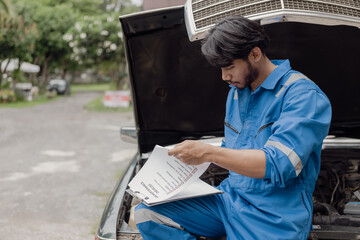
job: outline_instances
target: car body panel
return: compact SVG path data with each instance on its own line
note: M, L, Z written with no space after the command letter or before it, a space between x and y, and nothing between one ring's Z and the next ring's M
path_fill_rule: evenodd
M122 176L117 183L113 191L110 196L99 224L96 235L97 235L98 239L116 239L116 231L118 224L119 210L124 201L125 191L127 188L127 186L135 171L136 166L138 158L136 154L129 164Z
M188 42L183 17L183 7L166 9L139 15L135 15L125 18L120 17L124 33L125 46L129 63L129 72L134 104L135 118L137 125L140 152L146 152L152 149L156 143L162 145L178 142L186 138L197 138L207 135L219 136L223 134L223 124L226 94L229 88L219 80L221 76L219 70L209 65L201 54L199 42L194 43ZM207 75L215 76L203 82L197 79L204 79Z

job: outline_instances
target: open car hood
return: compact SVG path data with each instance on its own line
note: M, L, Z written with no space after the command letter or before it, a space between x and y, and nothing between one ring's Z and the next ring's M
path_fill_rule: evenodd
M225 114L225 103L229 87L221 79L221 70L208 64L201 54L200 41L190 42L188 37L184 19L184 6L145 12L125 16L120 18L124 35L124 41L130 76L132 95L140 152L148 152L157 144L165 145L175 143L185 139L195 139L206 137L223 135L223 122ZM292 68L302 72L320 86L330 99L333 109L333 117L330 133L339 136L360 137L360 103L358 66L360 62L360 28L344 25L330 26L296 22L278 22L264 26L271 40L268 53L269 59L290 59Z

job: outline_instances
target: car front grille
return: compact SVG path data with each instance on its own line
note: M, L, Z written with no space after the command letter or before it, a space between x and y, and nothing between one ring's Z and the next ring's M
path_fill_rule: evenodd
M194 13L194 17L195 23L197 28L201 28L210 25L223 18L230 15L241 15L243 16L266 12L274 10L281 8L281 3L277 0L264 1L244 0L234 0L232 1L224 1L220 3L214 5L210 7L204 7L197 10L193 9ZM211 2L215 2L214 0Z
M320 1L290 0L284 0L284 7L287 9L293 9L300 10L313 11L327 13L338 14L347 16L360 17L360 1L356 0L334 0Z
M288 10L303 11L323 14L323 13L343 16L347 16L360 18L360 0L194 0L190 1L195 25L196 29L200 29L212 25L217 21L229 15L240 15L248 17L256 15L270 13L279 10Z

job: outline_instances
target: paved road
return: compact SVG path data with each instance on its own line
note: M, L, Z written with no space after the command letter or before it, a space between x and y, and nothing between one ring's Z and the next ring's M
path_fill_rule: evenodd
M0 108L0 239L25 240L50 240L60 239L73 240L94 239L94 233L107 199L118 178L135 152L136 146L132 144L121 142L119 135L120 126L133 125L132 113L97 113L84 110L84 105L101 94L94 92L80 93L45 104L25 109L10 109Z

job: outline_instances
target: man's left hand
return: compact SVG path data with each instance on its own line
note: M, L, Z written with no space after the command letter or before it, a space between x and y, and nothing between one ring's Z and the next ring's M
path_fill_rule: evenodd
M212 145L206 144L199 141L190 140L186 140L176 145L173 149L169 150L168 154L171 156L174 156L183 162L189 165L198 165L202 163L207 162L206 158Z

